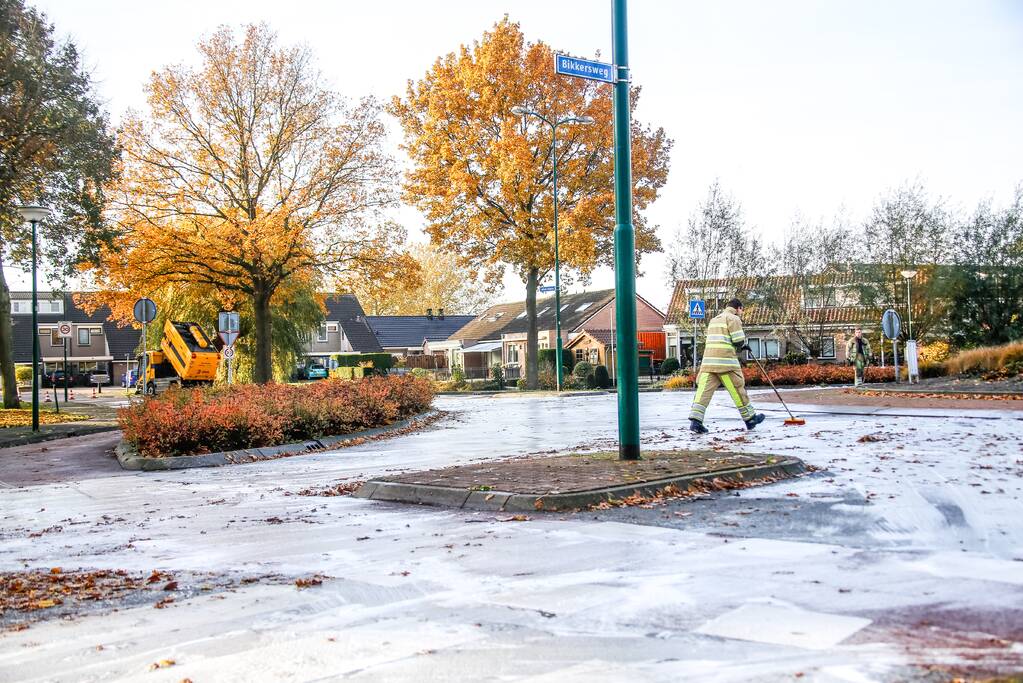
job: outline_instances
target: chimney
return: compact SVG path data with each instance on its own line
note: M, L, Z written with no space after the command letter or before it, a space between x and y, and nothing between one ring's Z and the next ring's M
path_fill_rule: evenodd
M440 320L444 320L444 309L439 307L438 312L438 319Z
M427 319L429 320L433 320L433 310L432 308L428 308L426 314Z

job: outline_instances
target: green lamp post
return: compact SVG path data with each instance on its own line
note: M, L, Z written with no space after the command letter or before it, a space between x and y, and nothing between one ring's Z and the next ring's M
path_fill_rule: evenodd
M32 377L32 431L39 432L39 376L40 354L38 323L37 278L37 224L49 216L50 210L46 207L35 205L24 205L16 208L23 219L31 224L31 247L32 303L33 372Z

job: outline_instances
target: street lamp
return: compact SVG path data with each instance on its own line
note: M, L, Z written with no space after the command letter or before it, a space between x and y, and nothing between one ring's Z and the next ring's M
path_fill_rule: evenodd
M908 327L908 338L913 339L912 330L912 318L911 303L910 284L912 279L917 275L918 271L914 269L903 269L901 272L902 277L906 279L907 287L907 305Z
M32 431L39 432L39 375L40 353L38 323L37 282L37 224L49 216L50 210L46 207L35 205L24 205L16 208L23 219L31 224L31 235L32 243L31 248L32 270L32 327L33 349L32 396Z
M524 116L534 116L550 126L552 130L552 144L551 153L552 159L554 228L555 240L555 308L557 341L556 346L556 366L557 390L560 391L563 381L563 369L562 365L563 345L561 326L560 281L560 263L558 217L557 161L556 154L556 131L559 126L570 123L577 123L586 125L594 123L594 119L589 116L576 117L574 116L555 121L552 121L538 112L519 106L515 106L510 109L513 114Z

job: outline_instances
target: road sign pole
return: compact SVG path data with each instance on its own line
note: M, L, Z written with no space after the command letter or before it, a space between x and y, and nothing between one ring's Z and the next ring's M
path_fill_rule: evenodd
M68 382L67 359L67 337L62 338L63 346L63 360L64 382L64 399L66 403L68 400Z
M895 383L900 383L899 374L899 361L897 347L897 339L892 339L893 360L894 374L894 379Z
M556 132L557 124L551 126L552 132L552 165L553 187L553 213L555 248L555 299L556 333L557 337L555 367L556 365L557 391L561 392L563 381L563 346L561 325L560 282L560 259L558 221L558 201Z
M640 459L640 443L638 381L638 352L635 285L636 275L632 196L630 100L630 72L629 68L626 0L613 0L613 62L615 66L614 100L614 160L616 228L614 233L617 334L619 456L623 461Z
M139 376L137 380L137 384L141 382L142 392L143 397L146 393L146 384L148 358L147 351L147 323L142 323L142 353L139 364Z

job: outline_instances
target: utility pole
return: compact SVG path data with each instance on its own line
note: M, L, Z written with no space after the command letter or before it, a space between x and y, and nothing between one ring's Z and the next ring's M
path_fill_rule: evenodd
M631 157L630 72L628 64L627 0L613 0L613 43L612 56L615 72L614 95L614 165L616 226L614 233L617 335L617 355L619 442L619 458L623 460L635 460L640 458L637 321L635 283L636 279L635 256L635 234L633 222Z

